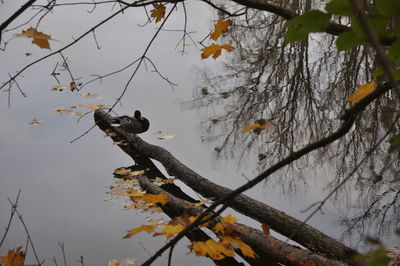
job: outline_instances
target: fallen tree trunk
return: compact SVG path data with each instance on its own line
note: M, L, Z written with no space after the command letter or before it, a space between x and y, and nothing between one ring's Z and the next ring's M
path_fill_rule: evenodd
M311 251L327 257L342 260L353 265L363 265L363 262L354 262L353 257L359 253L316 229L290 216L263 203L243 195L239 195L225 204L239 212L263 224L267 224L275 231L295 241L309 249ZM163 164L167 171L186 184L201 195L207 198L211 197L217 199L226 195L232 191L216 184L201 176L183 164L169 153L168 151L158 146L152 145L145 142L139 138L134 138L121 129L111 127L111 117L101 110L95 111L95 120L97 125L103 130L112 129L120 135L115 140L125 139L129 145L120 147L135 160L139 156L149 157L158 161Z
M331 259L328 259L324 257L307 250L299 248L284 242L253 228L240 224L234 223L238 230L234 234L253 248L259 256L258 258L254 259L243 257L252 265L272 265L271 263L279 262L285 265L293 265L300 266L304 265L329 266L342 266L347 264ZM168 193L166 193L168 195L168 201L167 205L169 208L183 210L193 216L195 216L204 211L204 208L200 207L196 207L192 204L193 208L188 208L191 204ZM143 176L138 178L141 187L152 194L156 194L165 193L165 191L161 188L153 184L146 176ZM215 224L210 224L207 228L212 229Z

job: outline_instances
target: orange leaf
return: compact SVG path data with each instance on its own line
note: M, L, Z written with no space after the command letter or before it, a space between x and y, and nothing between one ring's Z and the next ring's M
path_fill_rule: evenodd
M230 19L225 20L221 19L219 19L217 23L214 26L214 33L213 31L210 35L210 38L215 41L216 40L217 40L219 36L227 32L228 32L228 28L232 23L233 21Z
M351 104L355 104L357 103L368 95L372 93L376 88L375 83L376 82L372 80L371 82L364 84L357 85L358 90L347 98L347 101L351 103Z
M229 52L230 52L235 48L232 46L227 44L221 45L216 44L212 44L208 46L201 49L203 52L201 55L201 59L205 59L212 55L212 58L216 59L217 58L221 55L222 49L224 49L228 51Z
M165 17L165 13L166 7L162 4L153 4L153 5L155 9L151 11L151 17L155 18L156 19L156 23L160 21Z
M127 230L128 234L123 237L124 239L129 238L130 238L135 235L143 231L145 231L149 233L154 231L156 229L157 225L153 225L155 224L151 225L143 225L139 227L132 229L128 231Z
M255 129L260 129L262 130L270 126L271 124L267 122L266 123L262 123L256 122L256 123L249 125L245 126L242 130L239 131L240 133L249 131Z
M36 29L32 28L32 27L25 31L21 31L23 32L19 34L16 34L17 37L22 37L33 38L32 43L37 45L41 48L43 49L47 49L51 50L50 47L49 40L52 40L50 36L41 32L36 31Z
M13 250L9 250L7 256L4 256L0 257L1 259L1 263L2 263L6 266L22 266L24 263L25 256L23 252L22 250L21 252L22 247L23 246L19 247L18 247Z
M270 233L270 229L269 225L265 224L262 224L261 226L263 231L265 235L269 235Z

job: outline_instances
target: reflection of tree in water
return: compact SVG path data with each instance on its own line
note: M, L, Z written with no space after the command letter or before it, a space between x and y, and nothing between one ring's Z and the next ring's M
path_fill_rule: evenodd
M338 127L345 108L350 105L345 99L355 91L356 86L370 81L372 73L376 67L374 56L370 47L360 46L350 51L338 53L332 36L327 34L311 35L308 40L286 45L283 41L284 27L285 20L272 14L249 10L245 20L235 20L235 24L229 37L236 48L234 54L224 66L222 74L203 72L202 87L197 90L192 104L192 108L202 108L215 112L204 122L207 133L206 140L216 144L215 153L242 161L250 155L258 154L260 170L312 141L322 138ZM356 211L351 208L353 218L343 218L343 223L352 231L359 229L364 232L367 223L372 228L389 229L400 222L400 182L398 153L388 154L388 140L399 132L399 123L394 120L399 108L392 94L387 94L371 104L358 120L353 130L343 138L332 145L309 156L291 166L291 171L286 172L285 178L271 178L289 187L306 179L298 174L302 170L307 171L318 166L317 176L318 180L324 180L326 187L331 190L352 172L358 163L367 156L364 162L345 186L338 191L336 198L349 198L348 204L355 207ZM264 131L237 133L247 125L259 119L265 119L273 124ZM301 13L314 7L310 0L287 3L295 13ZM376 149L370 150L389 131L388 135ZM328 176L323 169L328 167L337 170Z

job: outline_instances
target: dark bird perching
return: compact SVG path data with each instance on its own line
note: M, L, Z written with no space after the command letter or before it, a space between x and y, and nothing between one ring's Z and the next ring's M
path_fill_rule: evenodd
M112 123L113 124L118 124L120 128L130 133L133 133L136 137L136 134L139 134L147 131L149 128L150 123L147 119L141 116L141 112L137 110L136 110L134 114L134 118L126 115L118 117L113 118Z

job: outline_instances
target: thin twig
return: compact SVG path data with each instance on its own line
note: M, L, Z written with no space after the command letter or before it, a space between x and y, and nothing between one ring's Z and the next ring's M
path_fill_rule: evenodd
M25 232L26 233L29 240L29 242L32 248L36 261L39 264L37 265L42 265L43 263L42 261L41 263L36 252L34 244L26 225L21 214L19 212L16 206L15 208L15 212L16 212L19 219L24 228ZM8 198L7 198L11 205L13 205L12 201Z
M21 189L19 189L18 192L15 202L11 204L11 212L9 220L7 226L5 227L5 231L0 242L0 249L5 239L10 228L10 226L17 208L20 195L21 191Z
M62 251L63 258L64 264L64 266L67 266L66 256L65 251L65 247L63 242L58 242L58 244L60 247Z
M3 30L14 20L20 15L36 1L37 0L30 0L27 2L22 6L12 15L4 22L0 25L0 41L1 43L2 34Z

